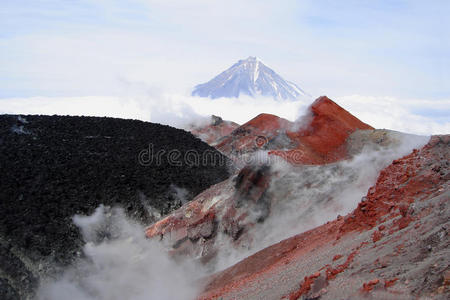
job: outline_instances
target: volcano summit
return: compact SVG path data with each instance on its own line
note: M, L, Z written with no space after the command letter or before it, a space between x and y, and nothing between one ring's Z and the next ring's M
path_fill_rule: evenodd
M242 94L254 97L259 95L261 96L272 97L275 99L290 100L294 100L300 97L308 96L308 94L295 84L285 80L279 75L271 69L264 65L259 59L250 56L246 59L240 60L228 69L218 75L206 83L197 85L192 93L193 96L208 97L213 99L222 97L231 98L237 98Z

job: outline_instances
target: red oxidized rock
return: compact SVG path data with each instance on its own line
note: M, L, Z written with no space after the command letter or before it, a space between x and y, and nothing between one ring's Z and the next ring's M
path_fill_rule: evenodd
M300 298L303 295L307 293L311 290L311 287L314 283L315 279L319 277L320 276L320 272L317 272L313 274L304 278L304 282L301 285L299 290L292 292L289 296L289 300L296 300Z
M269 141L277 137L280 133L285 132L286 128L290 128L293 124L289 121L271 114L261 114L253 119L237 128L219 142L215 147L226 154L240 154L250 152L264 148ZM287 141L289 145L291 141Z
M362 289L364 292L368 292L372 290L373 290L373 288L381 281L378 279L374 279L366 283L363 283L363 285Z
M380 231L376 230L375 230L372 235L372 240L374 243L380 240L383 236L383 235Z
M215 145L217 149L227 154L239 154L251 152L262 149L269 150L269 155L276 155L294 164L321 164L333 162L346 158L347 154L345 143L348 137L357 130L373 129L372 127L362 122L327 97L323 96L317 99L311 106L307 124L300 126L285 119L269 114L261 114L248 122L237 128Z
M385 288L391 287L391 286L395 285L395 284L398 280L398 278L394 278L390 280L385 280L384 287L385 285Z
M345 224L340 228L341 232L345 232L375 227L383 216L390 215L391 218L397 216L393 213L397 208L402 218L394 222L399 230L403 229L409 225L414 219L411 214L410 203L420 194L425 195L429 194L434 190L436 185L443 180L437 172L430 172L429 165L425 164L424 156L429 160L438 159L439 154L430 152L433 144L438 145L435 141L441 139L433 137L430 142L419 151L414 151L410 154L400 159L396 160L396 163L389 166L380 173L375 187L371 188L367 194L366 201L359 204L357 209L352 214L355 218L347 218ZM391 201L393 195L397 201ZM441 143L442 147L446 147L447 144ZM409 170L407 175L405 175L405 169Z
M302 128L296 132L288 132L288 136L293 140L309 146L316 153L322 155L324 162L332 162L344 158L346 155L344 144L349 135L356 130L361 129L372 129L374 128L362 122L331 100L325 96L321 96L309 107L312 114L312 120L308 127Z
M337 256L336 254L333 258L333 261L335 261L341 258L343 256L339 254Z

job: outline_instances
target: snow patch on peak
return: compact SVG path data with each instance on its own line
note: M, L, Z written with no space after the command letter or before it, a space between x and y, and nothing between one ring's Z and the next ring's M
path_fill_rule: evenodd
M259 61L256 61L254 69L253 82L254 83L256 83L257 78L258 80L259 74Z
M272 97L275 99L294 100L300 98L310 98L310 96L292 82L286 81L280 76L254 56L250 56L246 59L240 60L228 69L218 75L208 82L203 84L197 85L192 93L193 96L208 97L213 99L222 97L231 98L237 98L242 94L254 97L256 95Z
M249 56L246 60L247 61L249 61L256 62L260 60L255 56Z

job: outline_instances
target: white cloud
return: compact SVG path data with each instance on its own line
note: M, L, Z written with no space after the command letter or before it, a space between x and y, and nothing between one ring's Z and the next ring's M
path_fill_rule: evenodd
M174 94L159 94L161 95L122 97L99 97L95 96L79 97L43 97L21 98L0 99L0 113L17 114L29 114L103 116L137 119L171 125L177 127L182 127L200 118L212 115L218 115L227 120L231 120L240 124L244 123L261 113L271 113L294 121L307 107L307 103L301 102L279 102L269 98L257 98L245 97L229 99L224 98L213 100L207 98L193 97Z
M138 119L171 125L177 127L183 127L189 123L213 114L232 121L242 124L248 121L260 113L270 113L293 121L303 114L312 100L290 102L286 101L282 102L267 98L259 98L243 97L235 99L229 99L223 98L214 100L175 94L156 94L146 96L114 97L99 97L95 96L83 97L61 97L57 98L41 97L0 99L0 113L19 114L46 114L98 116L103 116ZM444 134L450 132L450 117L448 109L450 105L450 100L425 100L415 99L405 100L388 97L349 96L332 99L360 119L376 128L385 128L415 134ZM439 112L440 116L433 116L432 112Z
M447 53L450 46L446 14L447 1L440 1L433 6L418 1L389 4L384 2L356 4L352 1L273 1L212 1L140 0L122 1L86 0L73 3L51 0L38 5L31 1L27 6L13 2L5 4L5 13L0 16L0 25L7 29L0 35L0 97L47 96L117 95L121 92L117 80L140 81L150 85L181 92L209 79L239 59L250 55L260 57L285 78L297 83L311 94L331 93L335 95L362 94L368 95L387 94L399 97L444 98L449 96L449 62Z
M403 132L418 134L446 134L450 133L450 99L436 100L410 99L400 99L392 97L376 97L356 95L340 97L335 99L340 105L365 122L376 128L384 128L391 129Z

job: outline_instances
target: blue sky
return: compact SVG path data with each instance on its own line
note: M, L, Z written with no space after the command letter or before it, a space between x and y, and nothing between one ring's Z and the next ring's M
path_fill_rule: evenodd
M108 1L104 0L51 0L45 1L1 0L0 8L0 97L118 95L142 88L148 91L171 90L187 94L194 84L206 81L241 58L257 56L287 79L295 82L314 95L342 96L355 94L407 98L442 99L450 97L450 17L450 1L372 1L326 1L322 0L296 1L229 0L225 1L194 0L190 1L160 0Z

